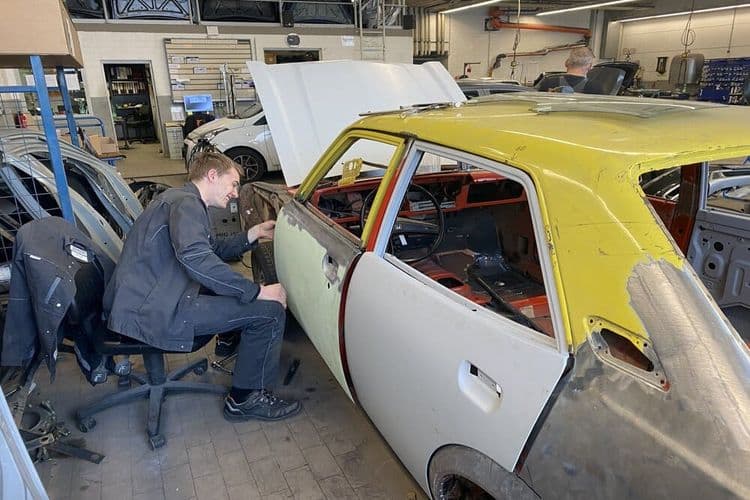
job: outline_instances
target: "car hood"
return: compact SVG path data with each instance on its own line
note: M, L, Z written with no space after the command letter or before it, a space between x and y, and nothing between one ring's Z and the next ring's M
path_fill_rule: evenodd
M230 129L242 127L245 123L246 119L232 118L225 117L213 120L197 128L187 135L190 140L196 140L210 132L223 128Z
M329 61L268 65L250 60L247 64L264 109L286 182L290 186L300 184L329 145L343 129L358 119L361 113L384 111L416 104L444 102L464 102L466 98L445 68L439 63L431 62L420 65L380 63L363 61Z

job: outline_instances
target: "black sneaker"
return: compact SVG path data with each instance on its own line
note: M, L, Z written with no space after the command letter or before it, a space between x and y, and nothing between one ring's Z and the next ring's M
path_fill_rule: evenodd
M279 398L266 390L261 390L257 391L253 391L244 402L238 403L229 395L226 398L223 412L225 420L232 421L241 421L253 419L268 421L280 420L297 414L301 409L301 403L298 401L286 400Z
M238 348L240 341L240 334L236 333L232 333L217 335L216 339L214 352L217 357L227 357L233 354Z

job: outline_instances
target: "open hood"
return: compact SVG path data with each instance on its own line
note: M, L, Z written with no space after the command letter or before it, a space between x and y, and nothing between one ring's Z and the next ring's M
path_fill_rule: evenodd
M228 117L221 117L206 123L195 129L188 134L188 138L195 140L213 131L221 129L231 129L240 127L244 125L245 119Z
M430 62L421 65L381 63L364 61L339 61L311 62L271 65L249 61L247 65L252 76L269 125L286 183L291 186L300 184L322 154L343 129L358 119L361 113L391 110L408 105L444 102L464 102L465 97L452 77L440 63Z

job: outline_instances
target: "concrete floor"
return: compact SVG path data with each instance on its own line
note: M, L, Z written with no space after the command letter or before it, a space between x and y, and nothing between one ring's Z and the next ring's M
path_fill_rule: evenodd
M277 387L280 395L301 399L304 405L301 414L285 421L274 423L249 422L233 425L221 416L223 397L210 395L179 395L167 397L162 414L162 431L168 444L153 452L147 442L145 430L146 412L145 401L107 410L96 416L97 426L86 435L77 430L72 416L76 407L117 389L113 376L106 384L92 387L85 381L71 355L61 355L56 382L50 385L45 369L40 371L35 399L51 401L72 432L72 438L83 439L88 448L107 455L99 466L71 458L56 458L36 466L51 499L116 499L120 500L173 499L406 499L424 498L424 493L399 462L363 413L349 401L305 335L295 321L289 321L282 355L281 372L285 374L293 358L300 360L299 368L289 385ZM118 167L126 179L156 181L180 186L185 180L183 162L159 158L159 145L141 145L136 143ZM174 368L191 359L202 356L213 357L212 342L202 352L167 356L169 367ZM229 385L229 376L210 370L201 377L187 377ZM237 270L249 273L249 269L239 263ZM134 358L138 369L140 359Z

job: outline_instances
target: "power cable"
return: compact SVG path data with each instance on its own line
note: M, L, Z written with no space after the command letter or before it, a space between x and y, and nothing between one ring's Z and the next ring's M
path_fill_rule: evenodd
M520 26L521 4L521 0L517 0L517 14L516 29L513 46L513 57L510 63L511 69L510 78L513 79L515 75L516 68L518 64L517 59L517 50L520 40L520 32L521 34Z

